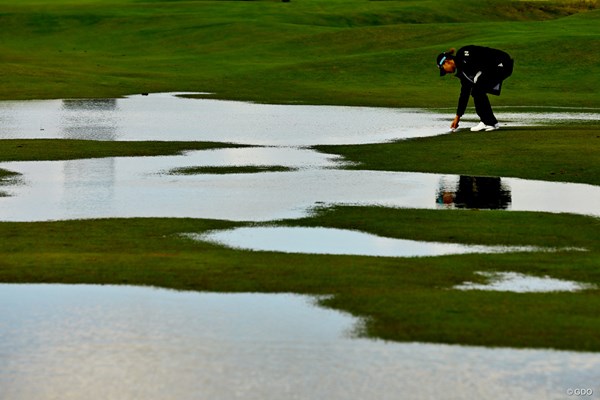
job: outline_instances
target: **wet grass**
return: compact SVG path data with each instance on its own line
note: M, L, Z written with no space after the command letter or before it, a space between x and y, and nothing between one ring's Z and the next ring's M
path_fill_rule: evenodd
M589 252L525 253L413 258L399 258L311 255L240 251L183 238L180 233L229 228L243 224L225 221L192 219L114 219L25 223L0 222L0 282L50 282L151 285L177 289L236 292L291 292L309 294L334 294L323 304L367 318L367 336L393 340L600 351L600 343L597 339L600 321L597 317L600 300L596 290L573 293L546 293L523 294L451 290L452 286L468 281L481 281L475 271L511 271L596 284L600 284L598 262L600 223L598 219L574 215L488 211L448 211L391 209L372 207L340 207L322 211L313 217L292 221L295 225L332 227L361 230L391 237L464 243L585 247Z
M137 157L181 154L186 151L199 150L205 150L236 147L247 147L243 145L213 142L175 141L130 141L126 142L60 139L0 139L0 161L46 161L112 157Z
M250 173L277 172L283 172L296 170L293 168L282 166L205 166L201 166L199 167L186 167L173 169L167 172L168 174L179 175L211 174L237 174Z
M13 172L0 169L0 181L9 179L10 178L19 175Z
M118 157L134 157L179 155L186 151L199 150L205 150L236 147L245 147L244 145L210 142L191 142L143 141L131 141L125 142L59 139L0 139L0 162L7 161L45 161L68 160L91 158ZM5 170L0 168L0 185L11 183L3 177L15 176L14 172Z

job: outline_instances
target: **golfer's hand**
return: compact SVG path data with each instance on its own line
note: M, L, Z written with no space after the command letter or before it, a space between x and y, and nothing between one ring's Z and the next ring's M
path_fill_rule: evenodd
M452 122L450 128L453 129L457 129L459 125L460 120L460 116L457 115Z

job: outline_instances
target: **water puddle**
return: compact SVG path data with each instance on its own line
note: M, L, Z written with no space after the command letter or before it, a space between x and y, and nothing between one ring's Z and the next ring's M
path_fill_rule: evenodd
M513 178L495 178L493 186L481 184L486 178L432 174L338 169L344 163L341 158L299 148L267 147L194 151L180 156L107 158L64 161L0 163L0 168L22 173L18 185L3 185L1 190L11 196L0 198L0 220L19 221L123 217L179 217L212 218L243 221L262 221L306 217L315 206L346 204L432 209L462 207L466 204L477 208L498 207L519 211L564 212L600 216L600 187L591 185L522 180ZM179 168L206 166L237 166L242 165L283 166L294 170L277 172L175 175L169 172ZM460 184L461 180L470 180L469 191Z
M193 99L180 97L175 93L159 93L146 96L136 95L118 99L7 101L0 101L0 138L56 138L106 140L129 140L207 141L230 142L259 145L298 146L308 146L317 144L360 143L373 143L405 138L437 135L447 131L448 116L415 109L399 109L364 107L283 105L274 105L204 99Z
M600 355L595 353L458 346L415 343L397 343L356 338L353 333L362 326L360 320L343 313L316 307L312 297L284 294L228 294L181 292L139 287L79 285L2 285L0 293L0 398L16 400L82 399L224 399L396 399L408 396L412 399L468 398L519 399L565 399L570 388L594 388L600 368Z
M57 138L103 140L130 140L207 141L229 142L260 145L295 146L308 146L320 144L351 144L376 143L400 139L438 135L447 132L452 111L437 113L419 109L400 109L365 107L274 105L178 97L178 93L158 93L147 96L135 95L119 99L0 101L0 138ZM531 125L553 121L573 120L600 121L600 114L597 109L588 112L526 113L502 112L501 108L497 114L503 126Z
M454 289L465 290L504 291L522 293L547 292L572 292L591 289L598 289L595 285L571 281L555 279L547 276L541 277L531 276L514 272L477 272L477 274L485 277L489 281L484 284L469 282L464 282L463 284L455 286Z
M358 231L319 227L294 227L269 226L265 227L245 227L228 230L218 230L200 234L190 233L183 234L183 236L196 240L214 243L237 249L260 251L272 251L290 253L381 256L386 257L413 257L436 256L458 254L553 251L558 249L541 248L534 246L496 246L468 245L453 243L429 242L382 237Z

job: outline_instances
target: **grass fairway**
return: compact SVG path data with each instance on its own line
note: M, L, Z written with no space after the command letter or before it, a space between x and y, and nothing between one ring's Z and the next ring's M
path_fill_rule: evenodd
M501 97L492 99L493 106L592 107L597 113L600 102L600 11L595 0L570 1L420 0L374 1L360 0L218 1L111 0L0 0L0 42L2 50L0 99L97 98L148 92L177 91L213 92L213 97L263 102L408 107L455 107L459 86L455 79L439 77L433 61L439 52L471 43L504 49L516 58L515 73L506 83ZM0 282L52 282L150 285L192 290L334 294L325 304L367 318L367 335L394 340L600 351L600 298L596 289L575 293L522 294L451 290L452 285L484 279L475 271L512 271L600 285L600 219L563 214L480 211L401 210L366 207L338 207L292 223L300 225L357 229L391 237L466 243L582 247L590 251L402 258L308 255L239 251L181 238L178 234L243 225L227 221L188 219L118 219L22 223L0 222ZM598 126L591 125L502 130L488 134L466 133L376 145L318 147L360 163L357 168L502 176L599 184ZM1 140L0 161L57 160L90 157L146 156L217 147L225 144L150 142L96 142L57 140ZM8 179L12 173L0 170L0 179Z
M434 64L435 55L444 50L469 44L487 45L504 49L515 57L515 72L505 86L503 96L495 100L499 104L598 107L600 80L598 26L600 15L596 0L546 2L490 0L457 0L449 4L442 0L369 1L359 0L229 1L84 0L0 0L0 40L2 51L0 99L111 97L134 93L168 91L213 91L216 97L267 102L291 102L394 106L438 107L455 103L458 81L440 78Z

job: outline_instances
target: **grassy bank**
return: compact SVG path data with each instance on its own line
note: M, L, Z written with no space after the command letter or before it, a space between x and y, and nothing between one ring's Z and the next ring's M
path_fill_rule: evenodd
M338 154L356 164L348 168L379 170L445 173L481 176L516 177L528 179L586 183L600 186L600 164L598 156L600 152L600 127L591 125L574 127L566 126L535 128L508 128L493 132L480 133L467 131L441 136L407 140L391 143L360 145L328 146L316 146L321 151Z
M0 161L41 161L68 160L90 158L115 157L136 157L180 154L185 151L196 150L205 150L232 147L243 147L243 145L236 145L224 143L208 142L188 142L146 141L132 141L126 142L59 139L0 139Z
M452 286L468 281L482 281L475 271L514 271L536 275L600 284L598 262L600 225L597 219L578 216L534 213L414 210L356 207L341 207L293 223L305 226L326 226L361 230L391 237L485 244L524 244L546 246L571 246L588 248L588 252L525 253L415 258L398 258L310 255L239 251L182 238L179 233L228 228L239 224L224 221L183 219L122 219L28 223L0 222L0 282L55 282L153 285L178 289L218 291L271 292L291 292L311 294L335 294L325 304L367 318L367 336L387 339L499 346L534 347L600 351L597 335L600 325L597 313L600 303L596 290L573 293L521 294L451 290Z
M504 95L495 101L500 105L552 105L599 107L600 51L597 30L600 14L596 0L576 1L553 1L455 0L450 7L440 0L367 1L363 0L230 1L88 0L84 1L0 0L0 14L2 53L0 99L111 97L133 93L171 91L213 91L216 97L271 102L289 102L432 107L454 105L458 83L453 78L439 78L433 60L440 51L469 44L481 44L505 49L516 58L515 72L505 86Z

